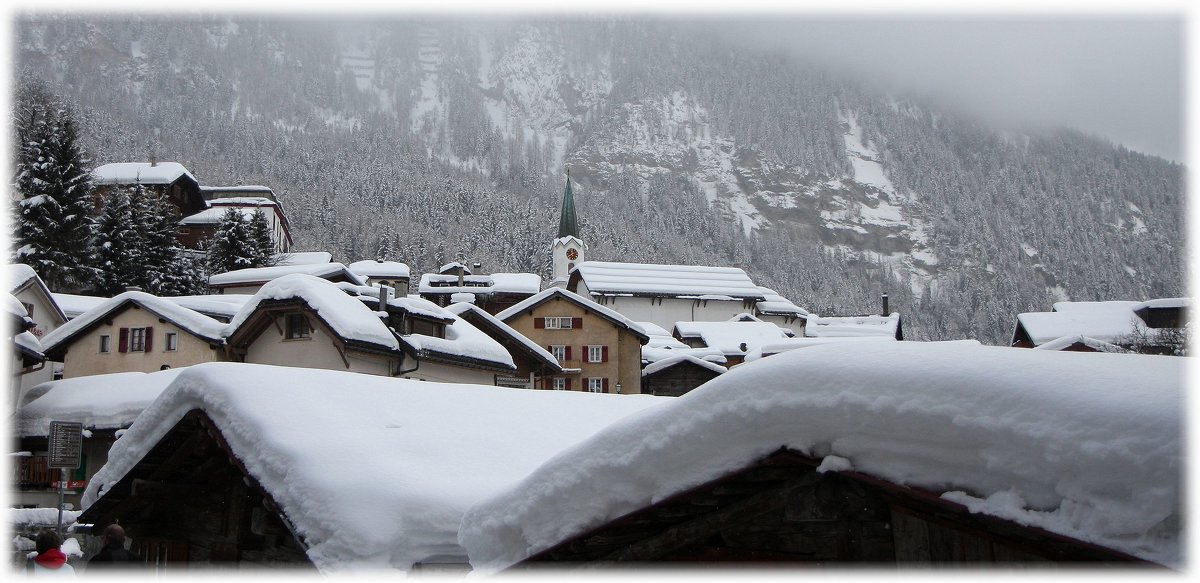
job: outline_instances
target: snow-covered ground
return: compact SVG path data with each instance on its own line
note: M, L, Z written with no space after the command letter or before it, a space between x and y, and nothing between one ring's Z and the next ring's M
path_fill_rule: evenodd
M970 509L1097 544L1174 567L1183 560L1182 396L1185 359L1142 355L1052 352L961 343L853 342L807 347L747 363L667 404L629 416L550 460L522 481L467 511L459 537L476 569L490 573L584 531L745 466L783 446L838 462L825 469L851 469L902 485L929 490Z

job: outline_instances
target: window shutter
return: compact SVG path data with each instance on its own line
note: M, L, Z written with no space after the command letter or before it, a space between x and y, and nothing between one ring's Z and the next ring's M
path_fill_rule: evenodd
M602 379L602 392L604 393L608 393L609 391L609 381L607 377L603 378Z
M608 362L609 358L608 357L608 345L603 345L601 352L601 362Z
M124 353L128 351L129 328L119 328L119 352Z
M571 320L571 329L582 329L583 325L583 321L582 317L572 317Z
M149 354L152 350L153 327L146 327L145 332L145 340L144 351Z
M572 358L571 351L571 347L572 346L569 345L565 346L565 360L571 360Z
M569 391L570 390L572 390L571 386L572 382L571 383L572 379L569 378L565 379L565 389Z
M534 317L534 329L545 329L545 317Z

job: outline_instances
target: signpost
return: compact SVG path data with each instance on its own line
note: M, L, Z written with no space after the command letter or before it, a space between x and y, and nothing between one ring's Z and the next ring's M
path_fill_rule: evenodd
M48 468L61 470L58 488L58 525L57 530L61 536L63 532L62 519L65 491L68 480L67 470L79 469L81 461L83 424L76 422L52 421L50 427L48 454Z

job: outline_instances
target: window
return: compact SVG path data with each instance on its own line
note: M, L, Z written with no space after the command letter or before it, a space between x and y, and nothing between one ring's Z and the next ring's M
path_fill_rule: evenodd
M587 362L594 363L607 362L607 346L599 345L590 345L586 347L588 351L587 356Z
M144 328L129 328L129 352L145 352L146 329Z
M26 311L26 315L31 318L34 316L34 305L31 303L21 302Z
M110 335L101 335L99 338L99 353L109 353L111 349L111 342Z
M165 336L165 351L177 351L177 333L172 332L168 332Z
M552 380L552 390L567 390L567 379L562 377L553 377Z
M568 317L545 317L545 329L572 329L572 318Z
M587 379L588 383L588 391L594 393L599 393L604 392L605 379L596 377L590 377Z
M301 313L294 313L286 315L285 339L291 340L311 338L311 329L307 317Z
M550 351L554 358L560 362L560 363L568 360L567 353L568 355L567 346L563 345L550 345Z

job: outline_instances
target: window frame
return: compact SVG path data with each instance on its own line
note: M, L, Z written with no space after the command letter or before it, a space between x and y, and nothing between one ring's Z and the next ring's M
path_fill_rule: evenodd
M603 362L604 345L587 345L587 362L592 363L599 363Z
M567 390L567 379L563 377L552 377L551 381L551 390L560 390L564 391Z
M284 340L288 341L311 340L313 336L313 328L306 314L302 312L293 312L285 315L284 330ZM303 323L303 329L295 325L302 321Z
M550 345L550 351L552 356L561 363L567 360L567 345Z
M147 327L129 327L128 348L127 352L145 352L146 338Z
M99 341L98 352L102 354L111 353L111 334L101 334L99 337Z
M587 377L587 391L591 393L604 393L604 377Z
M174 352L178 350L178 334L175 332L166 332L164 340L164 352Z
M572 329L572 317L552 316L547 316L545 319L545 329L552 330L563 330ZM565 320L566 326L563 326L563 324Z

